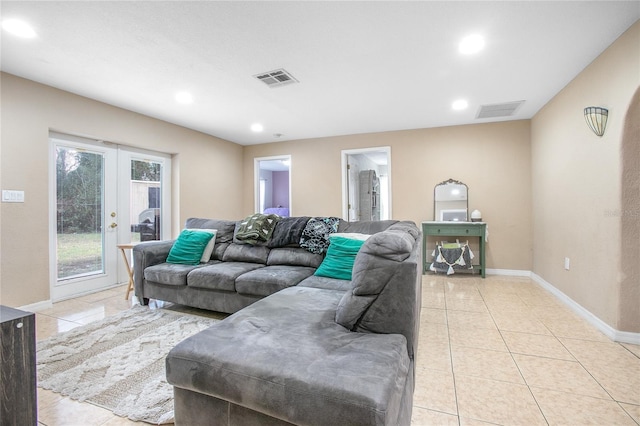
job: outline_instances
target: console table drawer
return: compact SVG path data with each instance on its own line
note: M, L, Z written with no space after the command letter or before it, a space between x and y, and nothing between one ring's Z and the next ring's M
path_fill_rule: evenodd
M428 231L428 235L437 236L437 235L448 236L466 236L464 235L473 236L482 236L482 229L476 227L472 228L456 227L455 228L451 227L443 226L445 227L431 227Z

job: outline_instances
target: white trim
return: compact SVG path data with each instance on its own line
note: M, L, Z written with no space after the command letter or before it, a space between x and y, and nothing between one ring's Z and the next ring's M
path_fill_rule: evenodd
M50 299L48 300L42 301L31 304L18 307L17 309L29 312L35 312L44 310L49 309L53 307L53 303Z
M613 341L621 343L626 343L640 345L640 333L620 331L612 327L606 323L551 284L538 275L530 271L522 270L496 269L487 269L486 273L489 275L498 275L524 277L529 277L536 283L551 293L569 308Z
M485 274L492 275L506 276L527 277L531 277L531 271L525 270L500 269L487 269Z
M74 297L85 291L105 289L113 281L117 281L118 264L117 243L117 231L106 225L111 219L107 212L115 212L117 204L117 186L111 182L117 171L117 148L101 141L93 141L74 136L67 137L54 132L50 132L49 143L49 246L49 253L50 299L55 302ZM103 181L102 190L103 225L102 236L102 269L91 273L62 279L58 279L57 238L57 209L56 205L57 189L56 159L57 147L69 148L101 156L103 161L102 177Z
M531 273L532 280L550 292L576 313L604 334L609 338L614 341L623 343L640 344L640 333L626 332L620 331L615 329L590 312L554 286L535 273Z
M292 157L289 153L285 155L279 155L264 157L254 157L254 212L259 212L260 208L260 161L283 160L289 162L288 168L289 170L289 216L293 216L292 187L292 165L293 167Z
M627 332L615 330L615 336L613 340L617 342L623 343L627 343L636 345L640 345L640 333Z
M387 168L387 174L388 198L387 202L388 216L389 220L393 219L392 208L392 191L391 146L382 146L380 147L376 147L341 150L341 171L342 193L342 218L347 221L349 220L348 207L349 202L348 197L348 174L347 167L349 155L360 154L371 152L386 152L388 161Z
M156 163L161 164L161 221L160 240L171 239L171 226L172 222L171 209L171 190L172 156L168 154L152 151L132 148L118 145L118 176L117 180L118 184L118 213L121 222L125 223L128 226L121 226L118 230L118 243L125 243L130 242L131 238L130 227L130 215L131 161L138 161ZM128 278L123 268L118 278L126 281Z

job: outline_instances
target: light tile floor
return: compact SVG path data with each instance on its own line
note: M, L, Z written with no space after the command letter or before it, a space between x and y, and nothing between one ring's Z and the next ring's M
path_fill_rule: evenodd
M444 276L424 275L422 309L413 420L414 425L607 425L640 425L640 346L615 343L569 309L548 292L527 278L491 276L484 279L474 276Z
M423 294L412 425L451 425L470 426L493 425L640 425L640 346L614 343L528 278L490 276L484 279L474 276L444 276L424 275ZM39 340L129 308L131 303L124 300L125 286L54 304L53 308L36 313L37 336ZM38 389L39 424L50 426L130 425L135 423L87 403L76 402L52 392ZM168 309L182 309L170 305Z

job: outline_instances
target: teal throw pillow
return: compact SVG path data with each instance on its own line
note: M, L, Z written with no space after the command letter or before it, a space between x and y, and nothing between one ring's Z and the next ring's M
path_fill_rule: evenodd
M215 234L211 232L185 229L181 233L173 245L166 260L167 263L194 265L196 265L200 263L203 253L209 241L213 238Z
M325 258L317 270L313 275L346 280L351 280L353 266L357 253L365 242L363 239L356 239L338 236L331 236L330 243Z

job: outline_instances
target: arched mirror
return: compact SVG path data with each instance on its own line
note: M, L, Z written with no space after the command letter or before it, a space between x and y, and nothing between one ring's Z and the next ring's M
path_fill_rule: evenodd
M468 221L468 189L467 185L457 180L450 179L437 184L434 189L434 221L456 221L463 222Z

